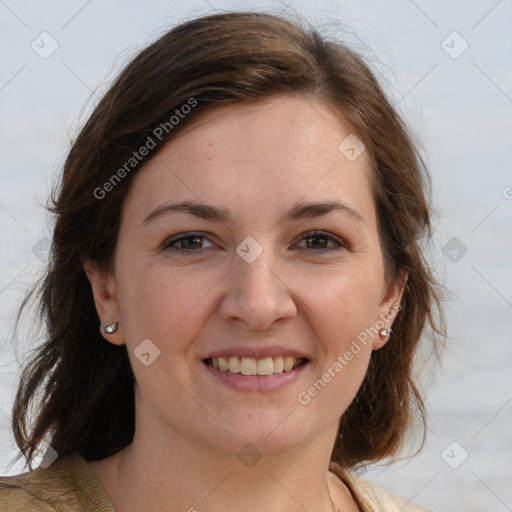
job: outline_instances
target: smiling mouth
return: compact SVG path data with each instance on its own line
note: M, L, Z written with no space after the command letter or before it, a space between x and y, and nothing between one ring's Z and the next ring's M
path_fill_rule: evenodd
M228 358L218 357L220 358L208 358L203 361L208 365L212 366L220 371L225 372L237 373L248 376L270 376L284 372L289 372L306 363L309 360L302 358L296 358L292 356L285 356L269 357L261 359L256 359L248 357L239 357L233 356Z

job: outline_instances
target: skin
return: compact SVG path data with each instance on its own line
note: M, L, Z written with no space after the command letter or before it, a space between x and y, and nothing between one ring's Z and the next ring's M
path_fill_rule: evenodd
M351 132L325 105L292 96L278 96L253 105L222 106L202 113L137 173L124 203L113 272L101 270L88 260L85 265L103 327L117 320L120 326L114 334L101 334L112 344L126 344L136 379L136 432L132 444L111 458L88 463L118 512L146 510L252 511L271 510L357 511L350 493L327 469L339 419L353 399L365 375L372 352L388 342L376 334L306 406L297 398L325 373L359 335L399 303L403 289L395 283L386 281L368 172L369 162L367 152L351 162L337 148ZM231 389L211 376L201 359L216 349L243 344L263 346L278 344L303 351L310 362L294 383L273 392L247 392ZM234 219L226 222L208 221L183 212L162 214L143 222L159 205L188 200L230 209ZM361 216L360 220L338 209L317 217L283 220L284 213L299 202L332 201L342 201ZM264 250L259 257L248 264L235 250L250 235ZM146 367L133 352L147 338L161 351L159 357ZM254 444L263 456L252 468L244 465L235 454L248 442ZM194 232L191 238L166 248L166 242L176 234ZM337 237L344 245L307 234L318 229ZM180 254L171 247L183 247L197 251L193 254Z

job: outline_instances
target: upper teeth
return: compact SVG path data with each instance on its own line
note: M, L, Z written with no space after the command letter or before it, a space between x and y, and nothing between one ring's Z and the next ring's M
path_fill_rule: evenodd
M289 356L268 357L263 359L256 359L248 357L240 357L233 356L228 358L221 357L217 358L211 358L211 365L222 371L229 371L233 373L240 373L243 375L254 375L267 376L284 371L290 371L299 365L304 360Z

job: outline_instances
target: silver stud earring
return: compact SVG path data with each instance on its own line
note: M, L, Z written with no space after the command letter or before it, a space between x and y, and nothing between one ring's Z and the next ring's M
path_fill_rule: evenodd
M116 332L118 327L118 323L116 320L115 322L109 325L106 325L104 328L105 333L110 334L112 334Z
M390 335L392 331L391 329L386 329L384 328L379 331L379 334L382 339L383 339L389 336L391 336Z

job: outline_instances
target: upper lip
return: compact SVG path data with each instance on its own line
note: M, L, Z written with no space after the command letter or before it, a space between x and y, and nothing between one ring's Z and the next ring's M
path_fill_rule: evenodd
M263 359L268 357L287 356L292 356L298 359L309 359L305 354L295 348L291 348L275 345L271 345L269 346L241 346L225 347L214 350L204 357L202 359L216 358L243 357L258 359Z

